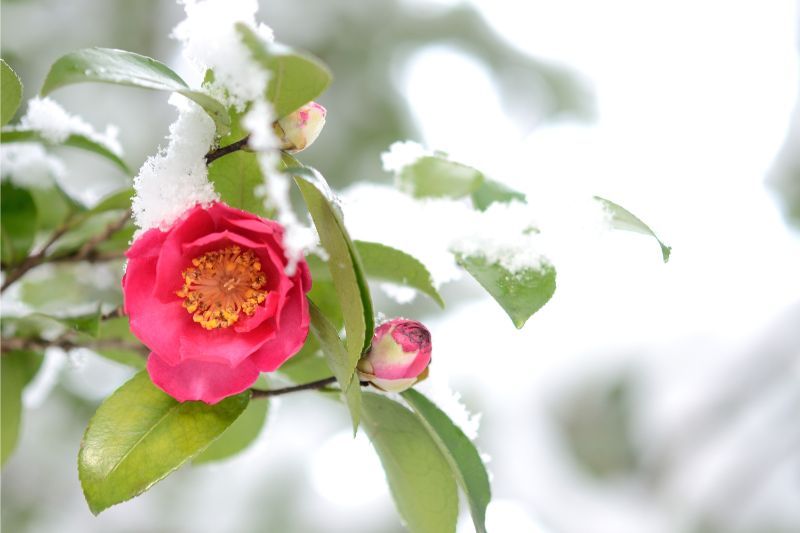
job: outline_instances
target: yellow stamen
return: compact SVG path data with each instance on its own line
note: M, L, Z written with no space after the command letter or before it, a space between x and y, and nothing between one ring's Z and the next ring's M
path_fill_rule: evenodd
M234 245L220 250L208 252L192 260L192 266L183 271L184 286L175 294L184 299L182 306L193 316L193 320L208 330L229 327L238 321L242 313L247 316L253 316L259 304L265 302L267 291L261 289L266 282L259 258L250 250L243 251L239 246Z

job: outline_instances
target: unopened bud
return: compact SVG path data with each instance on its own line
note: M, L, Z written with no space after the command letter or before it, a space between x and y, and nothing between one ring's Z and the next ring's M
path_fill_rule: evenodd
M326 109L315 102L310 102L297 110L281 119L274 124L275 132L281 140L281 149L291 153L302 151L313 143L319 135L325 123Z
M370 351L359 362L357 367L360 379L371 383L380 389L391 392L402 392L427 376L427 369L431 359L431 337L427 328L421 322L398 318L381 324L375 331Z

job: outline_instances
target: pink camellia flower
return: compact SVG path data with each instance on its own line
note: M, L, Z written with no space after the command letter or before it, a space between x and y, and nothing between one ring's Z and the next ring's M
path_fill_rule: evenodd
M307 264L301 259L293 276L286 275L282 225L230 207L222 203L214 203L208 208L197 206L189 211L166 232L151 228L136 240L126 254L129 260L123 280L124 304L132 332L151 350L147 364L149 375L156 385L179 401L198 400L213 404L228 396L242 392L254 383L261 372L273 371L302 347L309 329L309 314L305 293L310 290L311 280Z
M300 152L312 144L318 137L325 123L326 109L315 102L310 102L275 123L275 132L281 140L281 149L291 153Z
M431 359L431 337L427 328L419 322L400 318L396 318L380 325L375 331L370 350L366 356L360 360L357 367L360 379L370 382L380 389L391 392L402 392L427 376L427 369Z

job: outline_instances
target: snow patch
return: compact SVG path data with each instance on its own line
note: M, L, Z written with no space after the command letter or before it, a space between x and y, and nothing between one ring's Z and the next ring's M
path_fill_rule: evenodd
M70 114L55 101L47 97L43 98L36 97L28 101L27 113L21 118L19 125L16 129L21 130L33 130L39 133L46 141L56 144L63 143L72 134L82 135L103 146L116 155L122 157L123 151L118 139L119 129L113 125L107 125L105 132L99 133L89 124L78 116Z
M7 143L0 146L0 175L4 180L8 179L17 186L26 187L46 188L52 186L54 181L62 179L66 174L66 167L60 159L47 153L45 149L38 143Z
M132 205L134 220L141 230L156 228L165 230L186 211L197 204L207 205L219 198L209 180L205 157L214 140L215 126L211 118L195 103L178 94L173 94L168 102L178 110L178 119L169 127L168 146L146 160L134 180L135 194Z
M407 166L411 165L421 158L434 155L434 153L416 142L408 140L406 141L398 141L389 146L389 150L381 154L383 169L388 172L397 173Z

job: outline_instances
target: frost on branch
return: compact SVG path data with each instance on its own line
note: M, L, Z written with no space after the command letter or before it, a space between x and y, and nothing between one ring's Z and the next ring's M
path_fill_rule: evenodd
M215 128L213 121L198 105L182 96L175 94L168 101L178 109L178 119L170 127L167 147L145 161L134 181L135 194L132 206L135 222L142 231L157 227L165 230L186 211L198 203L207 204L218 199L212 185L208 180L208 171L205 156L214 140Z

